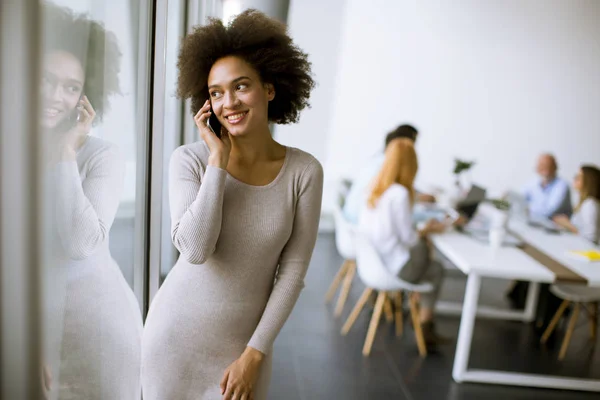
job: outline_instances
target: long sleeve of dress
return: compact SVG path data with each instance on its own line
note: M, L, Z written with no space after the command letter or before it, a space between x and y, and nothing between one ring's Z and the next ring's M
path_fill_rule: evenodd
M170 161L169 178L169 190L171 214L171 235L173 244L187 261L193 264L203 264L210 255L214 253L221 229L223 202L226 175L226 171L216 167L203 165L197 155L184 147L179 147L173 154Z
M58 163L56 170L56 205L57 227L62 246L69 258L77 260L85 259L94 253L107 239L119 205L124 178L124 162L115 145L100 150L90 158L87 173L82 181L76 161Z
M304 280L316 241L321 210L323 186L323 170L318 161L314 160L306 167L300 178L299 194L296 206L292 233L281 254L276 281L260 321L248 345L264 353L268 353L281 329L288 318L304 286Z

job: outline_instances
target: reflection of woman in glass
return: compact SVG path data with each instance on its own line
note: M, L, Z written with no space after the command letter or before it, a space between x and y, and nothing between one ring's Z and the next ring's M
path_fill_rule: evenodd
M320 213L323 178L322 166L314 157L300 150L280 145L271 136L268 123L294 123L307 102L313 83L306 55L293 44L283 25L255 11L247 11L238 16L227 29L219 20L198 28L183 41L179 58L179 94L190 98L202 141L180 147L172 154L170 166L170 196L173 243L182 254L153 301L147 320L142 344L142 383L145 400L182 399L265 399L270 378L273 343L298 299L315 243ZM211 114L222 124L219 138L205 124Z
M60 270L66 271L66 281L59 371L53 371L53 388L61 399L135 399L140 397L139 372L142 322L136 299L109 251L109 232L119 204L124 175L124 163L115 145L89 135L91 126L101 118L108 104L107 98L118 91L118 74L120 55L115 36L98 23L48 4L44 16L45 25L42 92L42 128L49 137L55 220L55 227L59 243ZM60 292L49 296L62 296Z

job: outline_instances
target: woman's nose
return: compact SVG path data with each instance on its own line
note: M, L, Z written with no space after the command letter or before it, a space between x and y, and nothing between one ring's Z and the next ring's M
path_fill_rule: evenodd
M49 95L50 99L57 101L61 101L63 96L63 91L61 85L54 85L50 88L50 92Z
M235 92L226 92L225 97L224 106L227 108L231 108L237 106L239 103L239 99L236 95Z

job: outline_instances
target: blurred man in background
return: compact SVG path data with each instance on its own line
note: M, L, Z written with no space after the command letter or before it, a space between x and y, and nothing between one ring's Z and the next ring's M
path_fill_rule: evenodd
M538 178L524 189L524 195L528 204L529 214L534 218L550 218L561 214L570 216L572 212L569 184L567 181L557 176L558 166L555 157L551 154L546 153L541 155L538 159L536 170Z

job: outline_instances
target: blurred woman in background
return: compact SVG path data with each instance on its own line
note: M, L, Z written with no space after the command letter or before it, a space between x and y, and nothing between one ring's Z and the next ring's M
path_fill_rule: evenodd
M559 215L554 217L554 221L561 226L571 232L579 235L598 245L600 238L600 169L591 165L583 165L578 172L574 179L573 185L575 189L579 194L579 203L575 209L573 215L570 220L566 215Z
M119 92L119 64L121 55L115 35L105 30L100 23L51 4L46 4L44 10L44 47L41 96L42 100L41 124L48 150L47 160L49 176L48 196L52 203L50 227L55 233L54 261L49 270L46 284L49 289L47 309L49 314L48 323L50 352L61 354L46 357L51 377L49 398L95 400L140 398L140 353L142 326L141 313L136 299L109 250L109 232L119 206L124 176L124 162L116 145L90 135L91 127L100 121L108 107L108 97Z
M390 272L406 282L415 283L426 281L433 283L434 289L431 293L420 294L420 319L427 344L434 345L444 341L436 334L433 322L433 310L438 297L443 277L443 266L431 259L430 250L426 239L429 234L442 232L445 228L444 223L431 219L418 230L413 226L412 210L415 199L414 182L418 167L417 156L411 139L400 138L392 141L386 149L383 165L371 186L371 191L366 207L361 214L360 221L361 231L365 232L378 252L384 264Z

